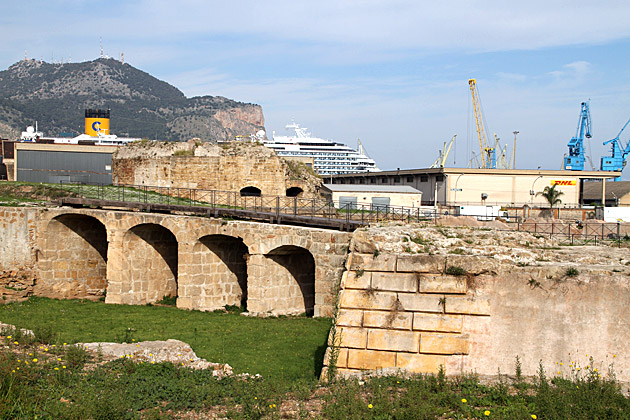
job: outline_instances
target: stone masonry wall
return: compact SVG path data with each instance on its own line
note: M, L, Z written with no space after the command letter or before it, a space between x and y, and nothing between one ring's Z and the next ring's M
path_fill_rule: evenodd
M321 180L315 176L305 172L298 174L293 171L282 158L278 157L272 150L257 144L239 142L222 147L208 144L195 148L194 144L182 143L167 146L157 145L144 149L137 147L119 151L113 158L113 174L114 182L120 184L226 191L238 191L246 187L254 187L260 189L263 195L286 196L286 190L292 187L300 187L303 191L301 197L311 198L319 195L318 190Z
M20 300L32 295L36 278L36 274L33 268L38 257L38 251L35 245L36 227L36 220L29 209L22 208L0 207L0 301L6 301Z
M331 316L334 302L334 288L341 276L351 234L344 232L302 227L186 216L89 209L55 208L2 208L0 222L0 247L7 251L0 256L0 295L20 299L32 293L52 298L97 298L106 294L106 303L143 304L151 303L169 295L177 297L177 306L182 309L215 310L225 306L246 304L250 312L276 315L302 313L306 312L315 316Z
M630 355L626 350L630 337L627 309L630 305L630 249L606 247L560 247L548 238L540 238L524 232L496 232L486 229L437 227L428 228L407 227L379 228L356 232L341 285L336 342L339 350L336 365L339 373L346 375L372 370L401 370L416 373L436 373L441 364L449 375L475 373L486 376L495 376L497 372L514 374L516 356L520 358L524 375L536 375L540 360L550 376L570 376L572 367L590 365L605 373L611 364L621 382L630 382ZM325 363L331 364L329 347Z

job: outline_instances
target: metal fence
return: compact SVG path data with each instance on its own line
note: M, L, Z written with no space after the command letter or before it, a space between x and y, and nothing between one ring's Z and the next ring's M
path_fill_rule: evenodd
M240 215L251 214L249 215L274 216L278 220L284 216L300 217L304 223L318 225L318 219L332 220L346 223L356 227L384 221L396 221L409 222L435 220L438 215L437 210L385 205L358 205L350 203L340 206L336 203L314 198L259 195L248 195L233 191L228 191L136 185L108 185L60 183L62 189L68 192L69 197L115 203L140 203L146 205L156 204L177 207L187 207L232 210L238 210Z

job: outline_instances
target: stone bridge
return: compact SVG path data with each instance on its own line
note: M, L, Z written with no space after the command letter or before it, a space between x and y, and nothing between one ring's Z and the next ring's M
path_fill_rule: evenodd
M351 235L343 232L301 227L186 216L89 209L58 208L54 209L14 209L25 216L25 235L30 237L37 280L34 293L41 296L87 298L106 295L106 303L133 304L155 303L166 296L176 296L179 309L215 310L228 305L243 306L251 313L292 314L305 313L312 316L331 316L334 287L342 273Z

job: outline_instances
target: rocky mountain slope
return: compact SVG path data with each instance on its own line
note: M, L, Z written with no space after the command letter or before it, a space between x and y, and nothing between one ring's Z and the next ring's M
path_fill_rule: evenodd
M129 65L113 59L103 58L83 63L51 64L36 60L23 60L0 72L0 137L14 138L27 126L37 121L44 134L53 136L63 133L82 134L84 127L84 108L111 108L110 129L116 135L176 141L198 137L205 141L225 140L235 136L252 134L264 128L264 118L260 105L239 102L222 97L207 96L188 98L177 88Z

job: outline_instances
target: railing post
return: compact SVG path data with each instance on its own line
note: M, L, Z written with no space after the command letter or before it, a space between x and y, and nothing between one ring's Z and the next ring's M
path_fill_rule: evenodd
M294 215L297 215L297 197L294 197Z
M280 197L278 196L276 196L276 223L278 223L280 211L279 205L280 201Z

